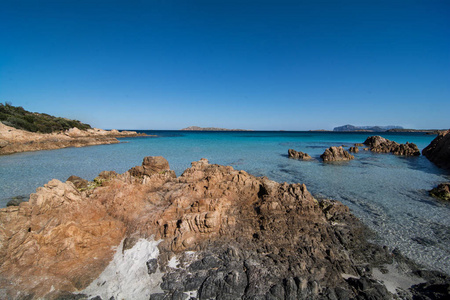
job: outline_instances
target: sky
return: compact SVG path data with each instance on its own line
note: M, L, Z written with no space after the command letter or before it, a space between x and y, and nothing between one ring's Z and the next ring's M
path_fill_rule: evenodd
M260 130L304 130L327 129L346 124L361 125L394 125L419 129L450 128L450 1L423 0L283 1L245 0L185 1L41 0L0 0L0 103L8 102L32 111L75 119L104 129L179 129L190 126L237 128Z

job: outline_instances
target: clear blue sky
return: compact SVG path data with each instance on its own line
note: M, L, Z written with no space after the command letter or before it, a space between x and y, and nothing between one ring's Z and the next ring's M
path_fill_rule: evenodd
M0 102L8 101L29 110L77 119L99 128L144 129L180 129L191 125L266 130L294 130L327 129L346 124L363 125L398 125L415 128L450 128L450 1L381 0L327 1L210 1L132 1L0 0Z

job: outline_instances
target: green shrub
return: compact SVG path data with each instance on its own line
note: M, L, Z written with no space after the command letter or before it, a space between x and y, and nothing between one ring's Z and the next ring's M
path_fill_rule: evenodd
M0 121L6 125L11 126L15 128L33 132L49 133L63 131L75 127L81 130L86 130L92 127L88 124L84 124L77 120L73 120L59 117L55 117L44 113L35 113L27 111L22 107L16 107L7 102L4 104L0 103Z

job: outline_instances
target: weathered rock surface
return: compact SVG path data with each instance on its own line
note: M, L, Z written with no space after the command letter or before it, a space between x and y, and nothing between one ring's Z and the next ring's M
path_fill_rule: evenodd
M413 143L400 144L394 141L391 141L380 136L369 136L364 143L365 145L369 146L372 152L383 153L392 153L396 155L411 156L420 156L420 151L417 146Z
M340 147L331 147L325 150L325 152L320 156L323 160L325 162L329 162L346 161L354 159L354 156L350 154L345 150L344 150L342 146L338 146Z
M446 169L450 169L450 130L442 132L425 148L423 149L422 154L427 157L427 158L438 166Z
M307 190L305 185L278 183L224 166L209 164L206 158L196 162L179 177L175 178L162 157L145 158L139 173L134 168L125 173L107 177L97 188L81 192L70 182L63 183L54 179L31 195L29 202L21 203L19 207L9 207L0 210L0 295L6 299L136 299L140 299L139 295L118 293L125 290L106 281L98 285L107 287L107 297L91 291L84 296L83 291L107 266L113 255L113 249L123 240L123 255L133 250L139 239L151 237L159 241L159 257L143 260L144 276L162 275L161 284L155 289L148 287L149 299L186 299L188 294L195 299L392 299L386 288L372 277L371 268L392 263L393 257L389 250L367 242L368 231L341 203L329 200L316 200Z
M289 149L288 151L288 155L290 159L291 158L303 160L311 160L312 158L311 156L306 153L301 152L293 149Z
M434 197L439 198L443 200L450 200L450 183L441 183L435 188L434 188L430 191L430 195Z
M36 133L22 130L7 126L0 122L0 155L31 151L47 150L71 147L79 147L95 145L120 143L119 142L116 137L133 137L143 135L132 131L120 131L114 130L108 131L95 128L84 131L74 128L70 129L65 132L48 134Z
M66 180L72 182L77 189L84 189L88 187L88 180L86 180L80 177L73 175Z
M352 147L350 147L349 150L350 153L358 153L359 152L359 148L356 146Z

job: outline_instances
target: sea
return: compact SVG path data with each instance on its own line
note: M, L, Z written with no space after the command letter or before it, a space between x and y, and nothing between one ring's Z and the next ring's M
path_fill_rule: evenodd
M319 157L328 147L335 146L349 147L361 142L374 133L261 131L209 132L175 131L137 131L157 136L154 137L121 138L118 144L22 153L0 156L0 207L5 207L7 202L13 197L21 196L26 198L38 188L54 178L64 181L73 174L92 181L102 170L112 170L122 173L141 163L145 156L163 156L168 160L171 168L178 176L195 161L206 157L210 163L228 165L256 176L265 176L277 182L304 183L315 197L339 200L350 208L352 212L377 234L372 241L393 249L398 248L403 254L426 267L450 273L450 203L430 197L428 191L442 182L450 181L450 172L437 167L423 156L415 157L405 157L360 150L352 161L337 163L323 163ZM386 138L400 143L413 142L422 150L436 137L422 133L376 133ZM289 159L287 153L290 148L310 154L314 160L304 161Z

